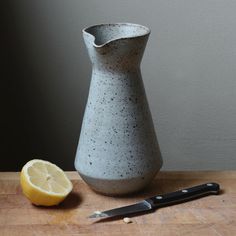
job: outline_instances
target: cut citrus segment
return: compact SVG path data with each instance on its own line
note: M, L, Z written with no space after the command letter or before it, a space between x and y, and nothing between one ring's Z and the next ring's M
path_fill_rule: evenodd
M49 206L56 205L63 201L67 195L71 192L73 186L71 182L63 171L56 165L44 160L35 159L26 163L22 169L20 177L21 186L24 194L33 204L38 205Z

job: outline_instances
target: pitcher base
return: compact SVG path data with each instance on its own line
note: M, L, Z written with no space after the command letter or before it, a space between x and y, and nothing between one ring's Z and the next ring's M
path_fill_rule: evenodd
M155 171L155 172L150 173L145 176L135 178L119 179L111 179L113 180L105 179L100 179L87 176L80 173L79 173L82 179L96 192L100 193L104 195L113 196L118 196L125 195L137 192L141 190L149 184L153 179L157 173L159 171Z

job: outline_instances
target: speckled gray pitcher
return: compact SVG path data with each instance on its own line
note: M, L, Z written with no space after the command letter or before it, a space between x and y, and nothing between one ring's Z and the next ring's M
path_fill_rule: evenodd
M151 181L162 166L162 160L150 112L145 93L140 70L140 64L142 57L150 32L148 28L140 25L127 23L119 23L115 24L105 24L92 26L84 29L83 34L84 40L93 66L91 82L87 104L83 120L81 132L75 160L75 167L85 182L93 189L98 192L108 195L121 195L137 191L143 188Z

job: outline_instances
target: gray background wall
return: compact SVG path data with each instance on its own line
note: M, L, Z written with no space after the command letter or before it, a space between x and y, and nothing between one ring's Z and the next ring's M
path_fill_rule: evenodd
M34 1L28 0L1 1L1 58L1 120L2 127L1 170L19 170L25 162L33 158L40 158L52 161L68 170L73 168L73 163L89 86L91 66L82 40L81 31L83 27L104 22L133 22L149 26L152 31L143 60L142 67L144 82L164 161L163 169L236 169L236 42L236 2L232 0L181 0L177 1L155 0L144 1L140 0L117 1L99 0L49 0Z

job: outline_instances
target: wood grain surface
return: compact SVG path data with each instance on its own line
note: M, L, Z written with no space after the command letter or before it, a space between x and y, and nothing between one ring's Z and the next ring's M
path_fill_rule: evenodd
M23 196L19 182L19 173L4 172L0 173L0 236L29 235L79 235L94 236L99 235L110 236L127 235L164 236L168 235L190 236L195 235L220 236L232 236L236 235L236 172L232 171L205 171L203 172L160 172L155 179L146 189L139 193L125 197L111 197L100 195L94 192L84 183L76 172L67 172L74 185L73 191L63 203L58 206L49 208L43 207L37 207L33 205ZM155 195L173 191L180 189L207 182L209 181L219 182L222 190L220 195L206 197L193 201L181 204L159 209L152 213L132 217L132 224L125 224L122 219L103 221L99 222L86 218L96 210L104 210L134 203L145 198Z

